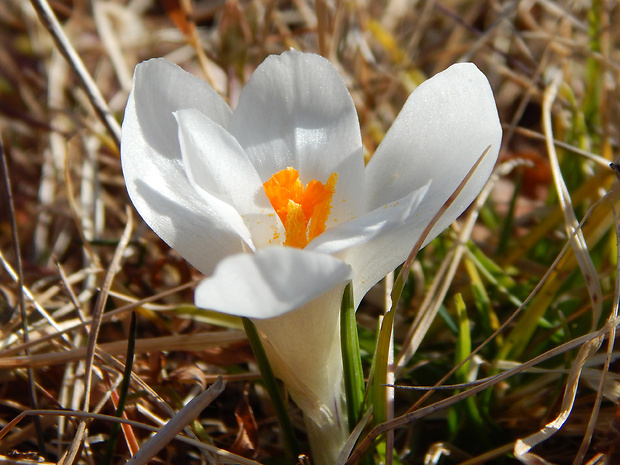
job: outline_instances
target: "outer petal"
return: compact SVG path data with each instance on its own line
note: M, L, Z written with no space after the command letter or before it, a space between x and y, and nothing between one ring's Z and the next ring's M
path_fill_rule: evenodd
M261 181L254 167L241 147L230 133L197 110L187 109L175 113L178 123L185 171L194 188L210 203L218 201L228 206L233 211L227 215L229 221L248 245L259 248L267 246L276 235L283 235L281 224L268 199Z
M386 234L337 256L350 263L355 271L355 288L357 302L384 274L404 261L428 224L458 186L481 155L490 146L490 150L457 199L437 223L425 241L424 245L442 231L470 205L485 184L495 164L500 146L502 133L492 92L485 76L472 64L457 64L420 85L412 94L366 168L367 178L366 202L369 210L393 201L422 186L430 183L429 190L408 227L394 228Z
M349 280L351 276L351 269L347 264L332 256L286 247L269 247L252 254L237 254L222 260L217 266L213 276L203 281L196 289L195 302L197 306L229 314L259 319L278 317L304 305L333 288Z
M366 168L367 180L367 207L372 209L393 201L432 181L431 188L425 201L427 210L436 212L455 190L484 151L490 146L489 152L459 197L432 231L429 240L438 234L463 212L478 194L488 178L496 161L501 141L502 132L492 91L485 76L471 62L454 65L420 85L411 95Z
M334 255L348 263L355 273L352 279L355 303L357 306L368 290L405 260L435 214L435 212L428 209L424 200L413 207L403 221L397 221L393 220L383 227L380 234L375 234L367 241L357 244L350 248L338 252Z
M223 257L243 250L243 242L216 204L209 205L192 187L183 169L176 122L171 112L194 105L205 110L224 124L231 113L221 98L203 82L164 60L152 60L137 66L134 78L134 85L125 111L121 145L121 161L128 192L134 205L142 217L159 236L205 274L210 274L214 265Z
M356 216L362 211L363 169L362 145L358 119L352 99L342 79L328 61L317 55L291 51L278 56L269 56L256 70L244 88L230 125L230 130L240 143L256 167L263 182L281 169L293 167L299 170L301 180L305 184L314 179L325 183L332 172L338 172L338 180L330 218L344 221Z
M186 108L194 108L200 111L222 126L228 126L232 112L222 97L204 81L186 72L176 65L160 58L146 61L137 65L134 74L134 85L129 100L135 102L136 106L137 123L142 129L142 136L147 144L165 156L178 159L180 154L176 123L172 112Z

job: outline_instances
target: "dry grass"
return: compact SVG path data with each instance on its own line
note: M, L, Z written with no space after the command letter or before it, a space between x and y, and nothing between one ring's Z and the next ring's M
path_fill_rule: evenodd
M8 425L0 442L2 463L104 463L122 379L132 310L137 314L137 339L125 419L111 463L121 463L157 444L155 463L283 463L283 446L272 408L260 384L250 348L236 322L191 307L193 285L201 276L160 241L131 210L121 174L117 133L136 62L161 55L206 79L233 105L244 82L266 55L293 48L326 55L344 76L355 101L368 154L372 154L413 87L456 61L474 61L491 80L505 132L500 164L482 202L419 255L396 318L397 385L433 386L476 349L467 366L446 379L444 384L473 383L469 388L428 391L395 390L395 421L362 434L370 439L395 428L394 463L515 463L514 448L526 463L546 463L528 454L528 444L549 463L620 463L618 412L618 361L614 346L618 296L614 174L606 165L613 160L620 136L620 9L614 0L547 1L543 0L314 1L132 0L50 1L73 53L81 58L90 80L74 64L70 66L28 0L0 1L0 131L7 160L14 212L0 193L0 427ZM365 363L369 363L382 301L379 288L357 312ZM167 439L149 440L152 433L141 426L160 428L173 417ZM28 335L23 331L18 280L23 279ZM11 231L13 220L17 227L21 272ZM301 415L291 406L293 424L301 425ZM185 427L186 441L170 439ZM182 409L193 397L204 404ZM527 439L543 428L543 440ZM368 439L358 447L373 450ZM228 381L222 393L218 378ZM22 419L19 413L38 410Z

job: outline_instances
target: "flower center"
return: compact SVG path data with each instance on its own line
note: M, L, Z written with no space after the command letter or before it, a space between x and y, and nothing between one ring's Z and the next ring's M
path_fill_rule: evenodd
M274 209L280 218L285 229L286 235L284 245L299 248L303 248L313 239L325 231L327 219L331 210L331 203L335 190L337 176L335 172L331 174L325 184L312 179L305 187L299 179L299 172L291 166L274 174L264 185L265 191Z

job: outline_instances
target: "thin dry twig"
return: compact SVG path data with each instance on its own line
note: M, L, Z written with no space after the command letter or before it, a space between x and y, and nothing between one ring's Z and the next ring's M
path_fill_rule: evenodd
M37 12L42 23L53 37L58 48L72 68L75 72L82 87L86 93L97 114L106 128L107 128L117 147L120 147L121 130L120 126L111 113L99 89L66 35L56 17L47 0L31 0L31 3Z
M567 234L571 239L571 244L585 280L592 304L592 319L591 330L595 328L600 318L602 310L602 292L599 278L591 258L588 253L588 248L583 233L579 228L579 223L575 215L569 192L563 179L553 141L553 131L551 119L551 107L557 95L558 89L562 81L563 77L560 71L556 70L549 85L544 93L543 104L543 123L548 154L551 164L551 168L561 210L563 211Z
M24 418L28 416L64 416L121 423L156 433L160 431L161 429L143 423L114 416L70 410L28 410L22 412L4 427L0 431L0 440L4 438L8 432L20 422ZM229 452L206 443L182 436L177 436L173 439L184 443L219 455L226 463L246 465L260 465L259 463Z
M165 336L152 338L136 339L135 354L142 354L163 351L198 351L216 347L223 347L229 344L246 340L245 332L241 331L227 331L223 332L217 332L195 333L190 336L184 335ZM6 369L24 367L43 367L83 360L89 354L86 346L61 352L56 352L48 354L37 354L11 357L7 356L0 357L0 369ZM121 355L125 353L126 347L126 341L117 341L97 345L98 349L111 355Z
M216 398L223 392L226 383L220 378L205 391L193 399L180 411L154 436L145 444L141 448L139 452L133 456L131 460L127 462L127 465L143 465L148 462L173 439L187 425L193 420Z
M71 332L85 328L93 324L92 318L64 329L59 328L52 320L51 324L55 332L38 338L26 344L22 344L13 348L0 351L0 356L6 356L18 353L28 347L33 347L57 338L61 337L69 343L72 348L76 346L68 339L66 335ZM136 308L176 293L182 290L190 288L196 285L200 281L194 280L143 299L135 300L131 303L105 313L101 316L101 321L110 321L118 318ZM31 298L35 306L40 306L34 299L30 292L26 287L25 291L27 297ZM6 263L0 253L0 258L6 266ZM110 291L110 295L114 295L114 293ZM42 312L46 310L41 308Z
M29 332L26 308L23 288L24 290L23 272L17 227L15 220L15 211L7 160L1 135L0 138L0 153L2 172L4 182L5 192L4 193L10 214L12 238L15 255L17 271L17 283L19 287L19 304L23 338L25 343L29 342ZM38 400L35 385L36 382L34 372L32 368L28 368L27 372L30 400L31 404L34 409L38 408ZM42 426L40 420L36 419L35 423L40 456L46 457L46 445ZM28 349L25 355L29 355Z

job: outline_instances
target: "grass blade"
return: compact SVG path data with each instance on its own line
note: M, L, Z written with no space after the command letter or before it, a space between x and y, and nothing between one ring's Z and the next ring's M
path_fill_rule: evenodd
M349 429L352 430L360 419L364 397L364 380L360 355L359 341L358 336L352 287L350 282L346 287L344 292L341 309L341 327L340 325L344 376Z

